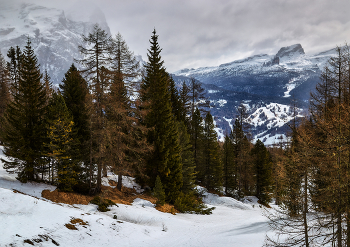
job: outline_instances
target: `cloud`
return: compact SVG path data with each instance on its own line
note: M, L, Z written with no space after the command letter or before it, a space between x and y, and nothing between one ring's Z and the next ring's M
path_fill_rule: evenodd
M153 28L157 30L160 45L163 49L162 54L166 66L170 72L187 67L212 66L242 58L249 55L263 53L274 54L283 46L301 43L307 53L314 53L323 51L343 44L346 40L350 40L350 17L347 11L350 7L350 1L338 0L247 0L193 0L189 1L181 0L101 0L95 3L104 13L113 34L120 32L128 44L131 50L145 58ZM37 3L52 7L71 6L72 2L67 0L57 1L31 0ZM84 13L86 4L81 4L78 10Z

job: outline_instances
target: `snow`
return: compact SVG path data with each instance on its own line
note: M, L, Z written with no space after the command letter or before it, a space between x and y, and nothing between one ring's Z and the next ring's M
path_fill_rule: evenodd
M275 103L271 103L267 105L259 108L252 113L249 117L247 121L248 122L256 127L259 126L266 125L268 130L269 129L276 127L281 127L286 123L293 119L293 114L291 114L291 107L292 106ZM297 115L296 117L304 117L301 115L302 109L298 108L297 108L296 110L298 114Z
M212 215L180 214L174 215L157 211L151 202L141 199L135 199L132 205L126 205L120 204L110 207L110 211L105 213L97 212L97 205L77 205L57 204L42 198L40 194L43 189L56 189L46 185L29 183L23 184L16 180L13 174L8 174L0 165L0 227L1 231L0 246L30 246L23 241L30 240L37 246L55 246L54 241L61 246L73 246L77 247L98 246L150 246L259 246L263 244L268 227L268 220L263 214L263 209L258 205L256 197L249 197L243 202L227 197L222 197L209 193L202 188L201 189L205 196L204 201L209 207L216 207ZM69 230L65 225L74 218L82 219L87 225L75 225L78 230ZM133 179L122 178L130 186L137 186ZM108 179L116 179L115 174L108 174ZM12 189L19 189L26 194L16 193ZM1 158L5 157L0 153Z

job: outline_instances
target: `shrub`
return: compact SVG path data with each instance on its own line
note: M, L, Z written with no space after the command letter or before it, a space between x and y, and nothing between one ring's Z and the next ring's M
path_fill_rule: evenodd
M203 203L200 198L196 198L193 194L189 193L190 194L184 194L182 191L177 198L174 205L177 210L183 213L190 213L203 214L207 215L211 214L215 207L209 208L206 207Z
M109 211L108 207L111 206L116 205L115 203L108 199L104 199L99 197L100 196L96 196L89 202L93 204L98 205L98 211L102 212L106 212Z
M162 185L161 180L159 176L157 176L155 183L155 188L154 186L153 193L154 195L157 199L156 205L158 205L163 206L165 202L165 193Z

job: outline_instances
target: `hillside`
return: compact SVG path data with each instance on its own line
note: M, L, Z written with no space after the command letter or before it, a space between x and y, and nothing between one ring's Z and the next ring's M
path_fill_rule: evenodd
M261 246L264 241L265 235L268 230L267 218L263 216L262 210L254 197L247 197L244 203L227 197L221 197L205 192L205 203L210 207L216 207L212 215L178 214L174 215L157 211L154 204L149 201L137 198L129 205L119 203L115 206L110 207L110 211L104 213L97 211L97 206L93 204L88 205L55 203L42 197L42 190L54 191L55 187L50 185L31 183L22 184L4 170L0 163L0 225L1 233L0 246L31 246L31 242L35 246L126 246L238 246ZM131 181L125 185L132 187L137 185ZM68 224L75 226L76 230L67 229ZM109 179L114 179L114 175L110 174ZM1 158L5 157L1 153Z

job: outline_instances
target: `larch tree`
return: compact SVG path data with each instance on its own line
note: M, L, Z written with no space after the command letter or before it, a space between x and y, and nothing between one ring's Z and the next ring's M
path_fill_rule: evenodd
M136 85L136 78L140 75L138 62L122 37L119 32L115 39L112 56L113 60L112 81L108 97L108 103L106 106L106 116L108 121L106 127L107 146L106 151L109 164L118 176L118 180L117 189L122 190L122 181L123 175L131 174L135 174L134 170L140 170L145 155L150 149L146 139L147 128L139 123L142 118L142 113L139 106L140 104L138 99L132 100L129 98L133 96L138 85Z
M93 93L94 111L92 115L92 121L93 125L92 130L92 139L94 140L93 147L93 154L94 160L97 164L97 179L95 193L99 193L101 190L102 169L104 170L104 174L107 174L106 168L105 151L106 152L104 139L105 133L104 134L106 121L104 112L107 101L107 90L109 90L111 79L110 67L111 59L110 55L112 51L112 38L96 24L91 32L88 36L82 35L83 45L78 47L80 52L84 57L82 60L75 60L85 68L82 70L91 86L91 90Z

